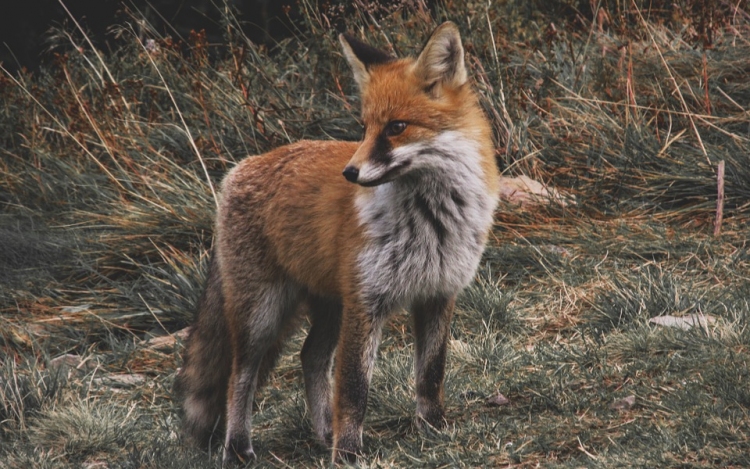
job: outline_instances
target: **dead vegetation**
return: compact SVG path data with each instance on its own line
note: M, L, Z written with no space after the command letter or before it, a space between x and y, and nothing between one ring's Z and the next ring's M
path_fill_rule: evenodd
M333 25L340 25L397 54L415 53L423 37L444 19L454 19L462 30L470 68L496 132L499 163L506 177L529 177L558 193L564 202L502 203L477 281L462 296L453 326L446 390L449 428L442 432L418 430L413 422L412 340L405 314L389 322L375 374L365 429L366 467L495 467L745 467L750 465L749 371L750 259L747 242L750 201L750 13L745 2L604 2L561 1L551 2L447 2L431 10L421 3L319 10L301 1L305 21L296 37L268 50L249 43L228 10L224 44L208 44L200 32L183 39L159 36L133 13L115 32L125 44L111 56L92 49L80 29L61 30L55 37L56 62L40 74L0 75L0 381L0 467L219 467L217 454L186 446L179 434L179 412L170 387L180 362L181 332L189 323L202 284L212 228L213 192L224 171L239 159L300 138L358 139L356 91L336 45ZM274 376L258 398L254 432L259 466L328 466L328 452L315 443L305 409L298 355L303 335L294 336Z

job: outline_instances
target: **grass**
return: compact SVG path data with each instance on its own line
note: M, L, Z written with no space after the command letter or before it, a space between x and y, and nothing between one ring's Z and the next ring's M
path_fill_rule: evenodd
M303 21L296 36L269 50L247 42L230 10L225 12L226 42L210 45L199 32L181 42L157 34L132 11L114 32L120 46L108 55L91 49L82 30L59 30L51 39L57 59L40 73L0 74L0 368L0 467L220 467L218 455L188 445L179 433L179 408L171 389L183 346L178 332L189 324L202 285L212 233L213 193L223 173L239 159L301 138L358 139L358 97L335 40L335 24L399 54L415 53L429 31L446 18L459 22L467 51L467 62L496 132L498 160L506 176L524 174L557 188L571 203L522 208L502 202L491 241L475 281L461 296L453 325L446 384L448 427L445 431L419 430L413 421L412 337L407 315L398 313L388 323L373 380L364 437L367 467L745 467L750 465L750 299L750 254L746 238L750 219L750 114L750 43L747 5L715 7L711 27L700 21L703 2L684 1L660 10L659 4L601 2L602 10L591 12L589 2L558 1L549 8L512 0L490 4L459 1L429 9L422 5L319 10L302 1ZM315 443L304 400L298 355L304 332L294 336L269 383L258 396L253 439L260 467L328 467L328 451ZM696 314L717 318L711 325L684 330L650 324L654 316ZM725 161L723 217L717 225L717 167ZM496 407L488 401L500 392L510 404ZM634 405L613 405L633 395Z

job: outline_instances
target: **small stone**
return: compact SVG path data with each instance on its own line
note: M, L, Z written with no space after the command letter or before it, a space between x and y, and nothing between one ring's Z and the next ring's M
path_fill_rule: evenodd
M57 369L61 367L77 368L83 361L81 356L73 354L65 354L51 359L49 363L49 367L53 369Z
M688 314L688 315L676 317L676 316L667 315L654 317L649 320L650 323L666 327L672 327L687 330L697 326L704 328L714 324L717 320L717 318L710 315L698 314Z
M636 399L635 395L631 395L621 399L617 400L610 405L610 409L617 410L629 410L635 405Z
M130 374L124 373L119 374L110 374L94 382L100 382L103 384L107 384L112 387L116 387L125 388L140 385L146 381L146 377L142 374L134 373Z
M83 304L85 305L75 306L69 306L63 307L62 306L61 311L65 313L73 313L73 314L82 312L87 311L91 308L92 305L88 304Z
M501 406L510 405L510 400L500 393L498 393L493 396L489 397L486 401L486 405L493 407L497 407Z
M178 339L184 342L187 338L191 329L187 327L172 334L152 338L146 341L146 344L148 348L153 350L164 351L173 349Z

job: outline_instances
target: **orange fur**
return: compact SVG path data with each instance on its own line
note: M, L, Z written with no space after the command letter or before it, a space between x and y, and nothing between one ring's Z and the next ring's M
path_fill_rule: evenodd
M417 417L438 428L444 424L443 381L450 320L456 295L472 278L490 228L499 182L489 124L467 79L457 27L448 22L436 30L418 59L396 60L351 38L341 37L343 47L361 91L366 131L362 142L302 141L241 161L223 181L217 217L216 240L208 284L188 346L178 384L185 395L185 424L189 433L205 441L218 419L226 426L224 459L242 461L254 455L249 431L253 395L274 362L303 303L313 324L301 354L308 404L317 436L333 448L333 458L352 460L361 450L361 435L370 377L384 320L393 309L409 308L414 318L416 342ZM335 390L328 379L336 350Z

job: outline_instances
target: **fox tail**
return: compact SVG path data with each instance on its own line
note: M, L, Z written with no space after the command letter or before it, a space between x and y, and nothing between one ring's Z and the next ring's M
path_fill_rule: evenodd
M231 352L228 327L223 312L223 301L221 277L216 256L212 253L209 268L207 285L200 300L196 319L187 340L183 366L175 381L175 389L183 404L183 428L186 434L201 446L211 445L214 434L223 431L224 425L227 390L231 369Z

